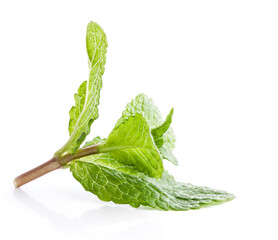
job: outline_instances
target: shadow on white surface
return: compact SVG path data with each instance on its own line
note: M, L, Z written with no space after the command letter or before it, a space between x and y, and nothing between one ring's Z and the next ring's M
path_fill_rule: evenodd
M58 212L46 206L38 200L36 200L21 189L15 189L13 194L16 200L20 202L30 210L36 213L40 217L47 220L52 228L56 231L66 232L70 232L86 239L90 236L88 239L92 239L92 236L97 237L100 239L105 239L110 236L117 237L115 236L124 237L135 236L135 239L143 237L143 232L148 228L148 234L152 236L153 235L155 239L159 237L157 231L161 232L162 228L160 222L156 217L156 211L145 209L134 209L130 207L117 205L113 206L104 205L99 208L84 211L80 216L68 216L68 212L64 213Z

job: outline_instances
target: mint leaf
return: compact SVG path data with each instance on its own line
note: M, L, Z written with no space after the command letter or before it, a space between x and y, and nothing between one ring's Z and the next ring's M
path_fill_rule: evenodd
M171 124L173 115L173 107L163 123L155 128L152 129L151 132L157 147L162 147L163 144L165 139L163 138L164 134L169 128Z
M96 154L88 156L78 159L78 161L87 162L106 167L113 169L116 169L117 171L129 174L129 175L140 176L145 175L141 172L140 172L131 166L126 165L123 163L118 162L110 153L103 153L101 154ZM71 162L70 161L69 166L73 163Z
M141 114L147 121L151 129L154 128L159 125L163 122L162 116L159 110L155 105L152 99L147 96L146 95L141 93L141 94L137 95L131 102L127 104L126 109L122 112L122 116L121 117L116 124L116 126L120 125L126 119L131 116L133 116L137 113Z
M98 196L98 198L104 201L112 201L118 204L128 204L134 207L139 207L140 205L167 210L186 210L199 208L203 205L207 205L216 202L226 201L234 198L234 196L226 192L198 186L176 182L172 176L165 171L161 179L158 180L142 175L140 177L124 173L104 166L98 165L92 162L74 161L71 165L70 169L75 179L81 183L85 190L93 193Z
M71 110L70 108L69 115L70 117L68 129L70 134L71 135L75 128L78 118L82 112L84 106L86 94L87 88L87 81L84 81L79 87L77 93L74 94L74 96L75 106L72 106Z
M75 153L90 132L90 127L93 122L98 118L98 108L100 95L100 91L102 86L102 76L104 72L104 67L106 60L106 53L107 43L106 36L104 32L100 26L96 23L90 22L87 27L87 33L86 40L87 50L89 61L89 77L88 81L84 81L80 86L77 93L74 96L75 102L75 106L72 107L69 113L70 117L69 125L69 129L70 137L66 144L58 151L56 152L55 157L63 154L66 152L73 154Z
M122 112L122 116L118 121L116 125L117 126L130 116L132 116L137 113L142 114L147 121L154 134L158 134L159 129L162 130L159 137L160 140L156 140L157 147L159 148L160 153L163 158L168 160L174 164L178 166L178 162L172 152L175 146L175 136L173 131L170 125L172 121L173 109L172 109L164 122L161 114L159 110L155 104L154 104L153 100L144 94L140 94L134 98L131 102L127 104L126 109ZM154 136L155 140L158 136Z
M173 114L173 110L172 108L170 112L163 123L155 128L152 129L152 134L155 142L163 158L168 160L175 165L178 165L178 162L176 158L172 153L172 149L173 150L175 146L174 141L175 143L175 137L173 132L171 128L170 127L172 120Z
M166 159L175 165L178 166L178 161L177 159L173 154L167 147L163 146L159 148L160 153L163 158Z
M106 139L104 137L102 140L102 138L98 136L96 137L91 141L87 141L84 145L84 147L90 146L98 143L105 143Z
M111 154L113 158L117 161L133 168L140 172L142 172L151 177L155 177L157 178L161 177L163 169L162 159L158 150L154 143L149 126L145 118L140 114L136 113L134 116L130 116L114 128L108 137L106 142L100 146L98 152L103 153L107 152Z

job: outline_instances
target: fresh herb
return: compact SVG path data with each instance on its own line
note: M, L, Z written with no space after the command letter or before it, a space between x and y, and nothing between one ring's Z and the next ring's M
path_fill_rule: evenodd
M142 205L165 210L185 210L199 208L204 205L233 199L234 195L223 191L177 182L163 167L164 158L177 166L178 162L172 151L175 146L175 136L171 126L173 114L173 108L164 120L161 114L150 98L143 94L136 96L126 107L116 125L106 139L97 137L80 147L89 133L92 124L98 117L98 107L106 57L107 42L105 33L97 23L89 22L87 29L86 45L89 62L89 75L88 80L83 82L74 96L75 104L70 110L69 132L70 136L68 141L56 152L51 160L17 177L14 181L15 186L18 187L56 169L68 167L76 180L80 182L84 189L93 193L100 199L104 201L112 201L119 204L129 204L134 207Z

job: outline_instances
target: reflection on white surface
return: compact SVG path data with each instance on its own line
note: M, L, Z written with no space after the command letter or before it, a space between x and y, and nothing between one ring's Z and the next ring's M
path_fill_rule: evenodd
M132 235L134 235L135 239L143 237L142 229L147 230L149 236L153 236L152 239L161 239L162 227L155 215L156 211L147 209L134 209L130 207L118 205L112 206L106 205L90 210L86 210L79 216L69 216L68 213L59 212L55 210L35 199L22 190L20 189L15 189L13 194L17 201L21 202L27 209L32 211L49 222L50 226L57 231L65 232L70 230L73 233L75 233L87 239L91 239L97 237L97 239L107 239L103 237L117 236L119 233L123 238L126 234L126 237L130 236L129 232L132 231Z

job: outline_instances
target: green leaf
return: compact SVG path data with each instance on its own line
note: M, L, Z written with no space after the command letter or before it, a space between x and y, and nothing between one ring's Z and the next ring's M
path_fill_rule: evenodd
M153 100L144 94L140 94L134 98L131 102L127 104L126 108L123 112L121 117L117 122L116 126L120 125L126 119L131 116L133 116L137 113L142 114L147 121L149 125L152 130L152 134L157 134L154 137L158 148L162 157L168 160L174 164L178 166L178 162L172 152L175 146L175 136L173 131L170 127L172 120L173 113L173 109L172 109L164 122L161 114L159 110L155 104L154 104ZM159 139L155 139L158 138L159 133Z
M170 126L172 122L173 112L173 107L163 123L155 128L152 129L152 134L157 147L159 148L160 153L163 157L163 158L168 160L175 165L178 165L178 162L176 158L172 153L173 148L174 150L175 144L175 136L173 131L170 127Z
M74 96L75 104L76 105L71 108L69 113L70 117L69 125L68 128L70 135L71 135L74 130L76 123L76 122L82 111L84 105L86 94L87 81L84 81L80 86L78 89L78 91Z
M88 156L78 159L78 161L87 162L91 162L95 164L99 165L113 169L115 169L118 171L129 174L129 175L140 176L145 175L131 166L126 165L123 163L118 162L110 153L103 153L101 154L96 154ZM68 164L71 165L71 163Z
M69 125L69 129L70 137L66 144L58 151L56 152L55 156L59 156L67 152L74 154L75 152L80 146L90 132L90 128L92 123L98 118L98 108L100 95L100 91L102 87L102 76L104 72L104 67L106 60L107 43L106 36L104 32L100 26L96 23L90 22L87 27L87 33L86 40L87 50L89 61L89 76L88 81L84 81L80 86L77 93L74 96L75 102L75 106L72 107L69 113L70 117Z
M98 148L99 153L107 152L111 154L113 158L117 161L133 168L140 172L142 172L151 177L160 178L163 171L162 159L158 150L154 143L149 126L147 122L144 117L140 114L136 113L135 115L129 117L119 125L114 128L108 137L106 142Z
M144 94L138 94L131 102L127 104L126 109L122 112L122 116L121 117L118 121L116 125L117 126L121 124L126 119L131 116L133 116L137 113L143 115L144 117L147 121L151 129L154 128L162 123L163 119L161 114L159 110L155 105L152 99L147 96Z
M98 136L96 137L91 141L87 141L84 145L83 147L91 146L92 145L99 143L105 143L106 139L104 138L102 138Z
M165 133L169 128L171 124L173 115L173 107L163 123L155 128L152 129L151 132L157 147L162 147L162 146L164 143L164 139L163 137Z
M163 146L159 148L160 153L163 158L166 159L175 165L178 166L178 161L177 159L173 154L167 147Z
M163 174L161 179L157 180L143 175L137 176L132 175L100 165L95 164L95 162L88 162L79 160L71 163L70 169L75 179L81 183L85 190L93 193L98 196L98 198L104 201L112 201L118 204L128 204L134 207L139 207L140 205L167 210L186 210L199 208L205 205L212 204L216 202L226 201L235 197L231 194L226 192L199 186L195 186L191 184L180 183L175 181L174 178L165 171ZM102 154L100 154L99 158L102 158Z

